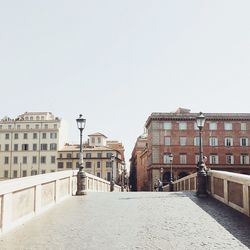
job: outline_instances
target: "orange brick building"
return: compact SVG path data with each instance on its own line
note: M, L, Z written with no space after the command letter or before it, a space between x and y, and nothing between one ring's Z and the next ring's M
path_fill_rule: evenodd
M147 120L145 126L148 132L146 153L147 157L148 189L153 191L153 185L158 178L162 178L165 185L169 182L171 165L170 166L169 154L172 153L174 157L172 167L173 178L177 179L196 171L196 166L199 156L199 131L196 125L196 119L197 113L191 113L190 110L179 108L176 112L170 113L152 113ZM250 130L250 114L246 113L237 114L235 113L205 113L206 120L205 125L202 131L203 147L204 154L207 158L206 165L212 169L229 171L247 174L250 174L250 167L249 158L250 150L249 146Z

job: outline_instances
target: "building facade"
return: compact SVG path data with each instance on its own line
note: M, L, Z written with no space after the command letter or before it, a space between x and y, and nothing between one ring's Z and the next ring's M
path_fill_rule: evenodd
M15 119L11 119L7 117L3 118L0 122L0 178L2 179L22 177L39 174L57 171L57 151L65 142L67 135L67 129L65 123L60 119L49 112L27 112L20 115Z
M145 134L138 137L134 147L130 161L130 185L131 191L148 191L148 185L147 164L147 135Z
M109 143L106 136L100 133L96 133L88 136L88 142L83 144L84 171L97 176L106 180L110 181L112 174L114 179L116 183L120 184L122 180L122 176L125 167L124 156L124 148L122 144L116 141L112 141ZM66 144L58 153L58 170L77 169L79 165L79 154L80 146L77 144ZM115 158L112 166L111 157L114 154Z
M197 113L191 113L190 110L179 108L176 112L170 113L152 113L149 117L145 125L148 133L147 150L147 166L149 185L149 190L153 190L153 186L157 179L162 179L165 185L170 181L171 166L174 180L195 172L197 163L199 158L199 131L196 125L196 121ZM249 147L250 129L250 114L246 113L239 114L231 113L205 113L206 120L205 125L202 131L202 137L203 151L206 158L206 163L207 167L217 170L222 170L246 174L250 174L250 166L249 157L250 151ZM174 156L172 165L169 156L171 152Z

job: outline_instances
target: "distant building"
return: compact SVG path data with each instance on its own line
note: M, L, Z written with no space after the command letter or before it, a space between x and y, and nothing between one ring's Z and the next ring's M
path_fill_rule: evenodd
M169 156L171 152L174 156L173 163L173 178L177 179L192 173L196 172L196 167L199 156L199 131L196 125L196 121L197 113L192 113L187 109L183 109L179 108L176 112L168 113L152 113L148 118L145 126L148 132L146 153L147 155L147 161L146 165L148 173L148 178L149 190L153 190L153 185L158 178L162 178L165 185L170 181L170 169L171 169ZM205 113L206 120L205 125L202 131L203 143L203 150L204 154L207 158L206 165L211 169L231 171L239 173L250 174L250 164L249 159L250 149L249 145L250 131L250 114L246 113Z
M121 171L125 164L124 159L124 148L122 144L116 141L107 141L107 137L100 133L89 134L88 142L84 144L83 149L84 167L84 171L97 176L106 180L110 181L112 172L111 155L113 154L115 157L113 168L113 175L114 179L118 184L121 180ZM80 148L78 144L66 144L58 153L58 170L77 169L79 165L79 152Z
M134 147L130 161L130 179L131 191L148 191L147 160L147 135L145 134L138 137Z
M26 112L20 115L15 120L8 117L3 118L0 122L0 178L15 178L57 171L57 150L66 142L67 132L65 124L63 121L49 112Z

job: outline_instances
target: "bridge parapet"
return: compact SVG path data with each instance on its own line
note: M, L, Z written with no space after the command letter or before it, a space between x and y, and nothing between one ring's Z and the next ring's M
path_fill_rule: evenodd
M207 171L207 192L213 197L218 200L239 211L249 216L250 216L250 176L248 175L240 174L231 172L212 170ZM173 183L174 191L197 191L197 173L194 173L178 180ZM163 191L169 191L169 185L163 187Z
M208 173L208 192L215 198L237 210L249 216L250 216L250 210L249 212L250 202L250 176L248 175L234 173L230 172L210 170Z
M0 234L6 232L30 219L35 216L47 210L60 202L73 195L75 195L77 187L77 170L74 171L71 170L67 171L63 171L57 172L8 180L0 182ZM86 183L86 192L109 192L110 188L110 182L97 177L90 174L86 173L87 178ZM121 187L116 185L115 184L114 191L121 191Z

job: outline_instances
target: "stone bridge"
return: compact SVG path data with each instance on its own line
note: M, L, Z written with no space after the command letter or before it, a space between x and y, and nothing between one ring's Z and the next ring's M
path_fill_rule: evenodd
M243 211L239 211L211 197L203 198L197 198L194 192L189 192L187 187L192 187L192 181L187 184L174 184L187 189L183 191L173 192L114 192L89 192L84 196L63 195L67 187L60 195L60 189L52 188L55 192L54 197L58 197L56 203L55 199L49 206L48 198L42 196L49 193L49 186L42 186L46 185L65 185L72 191L76 188L72 185L67 185L66 176L61 177L53 184L51 179L47 182L40 181L39 188L35 188L34 192L27 192L30 188L24 185L24 189L32 198L32 194L42 191L35 199L40 201L40 213L30 220L23 220L7 230L3 230L0 239L0 249L105 249L144 249L148 250L157 249L250 249L250 219ZM24 199L20 199L20 190L10 193L6 201L5 193L0 193L2 201L2 212L6 206L6 203L16 205ZM8 219L4 218L1 224L13 221L18 214L13 207L12 212L8 214ZM89 183L96 191L100 191L100 185L89 176ZM50 178L45 176L36 176L28 178L41 178ZM30 216L28 211L24 216ZM115 189L119 191L119 187Z

